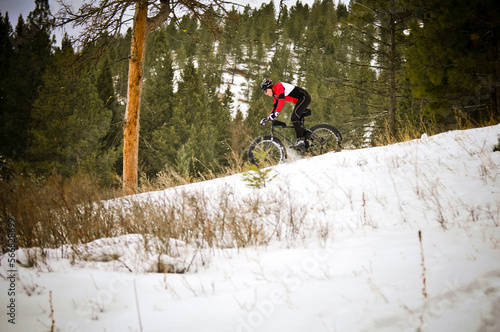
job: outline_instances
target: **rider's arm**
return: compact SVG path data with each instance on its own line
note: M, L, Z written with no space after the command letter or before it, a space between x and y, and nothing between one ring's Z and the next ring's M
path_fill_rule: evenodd
M283 86L281 82L276 84L273 87L273 91L274 93L277 97L274 98L275 103L273 108L271 112L271 114L274 112L279 113L282 109L285 102L285 91Z

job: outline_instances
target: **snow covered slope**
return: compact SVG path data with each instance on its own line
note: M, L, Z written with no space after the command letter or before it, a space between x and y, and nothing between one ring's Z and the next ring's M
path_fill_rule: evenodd
M134 235L99 240L89 244L86 260L71 261L61 250L50 250L46 265L36 269L27 269L17 265L15 325L8 323L10 280L0 278L1 310L0 331L47 331L54 325L57 331L403 331L500 331L500 152L492 152L500 134L500 125L485 128L450 132L390 146L348 151L299 160L274 167L272 173L277 176L264 188L256 189L247 187L241 174L195 184L109 201L110 205L126 207L133 202L162 203L190 193L203 199L207 210L215 216L226 202L243 207L259 198L259 209L280 212L251 221L262 226L270 242L266 245L243 248L216 248L196 249L180 241L171 240L171 246L177 250L177 257L161 257L177 271L189 266L188 272L181 274L152 273L156 257L144 251L142 236ZM8 277L7 256L1 258L0 274ZM17 259L23 262L25 250L17 250Z

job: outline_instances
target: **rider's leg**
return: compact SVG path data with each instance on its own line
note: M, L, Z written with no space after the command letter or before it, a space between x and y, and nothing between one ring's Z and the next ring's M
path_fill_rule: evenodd
M311 101L311 97L308 93L304 91L305 92L303 96L297 102L291 116L291 120L295 130L297 138L303 138L303 131L302 126L300 120L301 116L305 110L306 110L309 105Z

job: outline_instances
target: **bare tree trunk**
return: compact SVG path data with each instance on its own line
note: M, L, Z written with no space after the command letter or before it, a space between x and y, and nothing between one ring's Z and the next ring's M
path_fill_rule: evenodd
M388 75L388 114L388 119L389 133L392 138L395 138L397 129L396 126L396 73L394 69L390 69ZM391 62L394 60L392 58Z
M395 138L397 129L396 126L396 77L396 42L395 37L396 31L396 27L394 15L394 8L393 11L390 15L390 21L389 25L390 29L389 60L388 85L388 117L389 133L392 138Z
M146 50L148 29L148 6L147 1L137 1L134 18L131 48L131 52L129 60L129 72L128 83L127 104L125 118L124 136L123 157L123 191L124 195L128 195L137 193L138 185L138 158L139 136L139 124L144 62Z

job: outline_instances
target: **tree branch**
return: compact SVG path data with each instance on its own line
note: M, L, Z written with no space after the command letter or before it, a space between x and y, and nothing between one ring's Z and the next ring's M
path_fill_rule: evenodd
M121 0L92 0L83 4L79 9L74 9L72 5L67 3L67 0L57 0L61 7L56 16L55 27L62 27L69 24L75 28L84 28L73 41L78 41L84 45L95 42L102 34L118 35L121 31L121 27L131 21L131 19L125 19L126 13L130 8L132 16L135 1Z
M148 32L150 32L161 26L169 17L171 12L170 4L169 1L164 0L160 0L160 7L158 12L154 17L148 18Z

